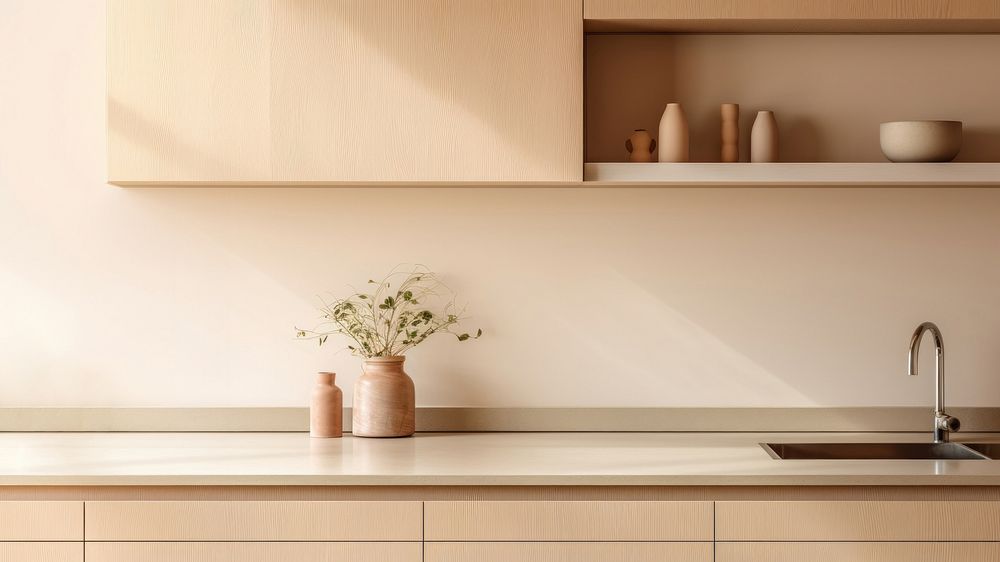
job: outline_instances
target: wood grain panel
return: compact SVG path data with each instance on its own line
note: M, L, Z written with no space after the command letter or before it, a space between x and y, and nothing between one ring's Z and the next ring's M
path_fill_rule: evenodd
M931 542L889 543L855 542L851 543L721 543L716 546L716 562L920 562L1000 562L1000 543L935 543Z
M547 502L515 501L445 502L425 503L425 540L472 541L564 541L582 540L605 541L697 541L712 540L712 502L647 502L613 501Z
M272 69L272 117L277 181L575 181L582 176L582 25L580 0L456 0L372 2L368 0L304 0L276 3Z
M178 181L238 181L268 179L271 175L270 98L270 3L262 0L168 0L108 0L108 152L110 181L149 180Z
M826 31L959 32L996 31L1000 25L1000 3L990 0L741 0L584 0L584 17L589 20L587 30L604 31L627 30L677 31L804 31L821 32Z
M83 539L83 503L75 501L0 501L0 541L70 541Z
M86 507L87 518L86 539L106 541L206 541L217 540L240 541L248 540L299 541L412 541L422 539L422 519L420 502L225 501L161 501L143 502L87 502Z
M196 543L186 543L141 542L137 543L86 543L86 558L88 562L272 562L278 561L313 562L419 562L421 558L421 543Z
M269 184L439 182L576 181L582 180L582 8L579 0L436 0L428 2L349 0L220 0L209 2L198 0L109 0L109 179L123 185Z
M990 501L823 501L777 502L717 502L716 507L716 533L720 541L971 541L1000 541L1000 502Z
M601 562L618 561L641 562L712 562L712 543L567 543L426 543L425 562Z
M7 562L80 562L84 561L84 546L82 542L60 542L56 543L34 542L10 542L4 543L0 542L0 560Z

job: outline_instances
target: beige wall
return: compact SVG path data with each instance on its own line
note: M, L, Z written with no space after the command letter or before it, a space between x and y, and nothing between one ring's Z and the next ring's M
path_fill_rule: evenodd
M281 406L305 404L313 370L336 369L348 394L359 363L350 356L293 340L292 325L312 319L315 294L365 280L403 261L429 263L460 291L488 336L467 346L441 340L411 353L409 364L423 406L924 405L932 399L932 377L907 378L904 369L909 330L923 319L939 321L949 344L949 402L958 405L996 405L1000 399L1000 290L1000 190L896 189L122 189L105 185L105 16L103 2L5 0L0 12L0 249L0 406Z

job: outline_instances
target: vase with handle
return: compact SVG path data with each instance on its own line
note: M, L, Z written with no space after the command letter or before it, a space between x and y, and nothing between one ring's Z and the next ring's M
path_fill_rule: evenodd
M726 163L739 162L739 104L726 103L721 105L721 161Z
M688 123L682 106L678 103L668 103L660 120L658 144L659 150L659 162L689 162L689 132Z
M751 162L757 163L778 162L778 127L772 111L758 111L751 132Z
M373 357L364 360L362 376L355 383L352 421L353 425L352 432L354 436L365 437L405 437L413 435L415 428L415 388L412 380L403 369L404 356L392 356L390 357Z
M343 393L335 384L335 373L329 372L321 372L317 374L316 384L313 390L310 411L310 436L318 438L342 438L343 422Z
M652 162L657 146L656 140L651 137L646 129L636 129L625 142L629 162L642 163Z

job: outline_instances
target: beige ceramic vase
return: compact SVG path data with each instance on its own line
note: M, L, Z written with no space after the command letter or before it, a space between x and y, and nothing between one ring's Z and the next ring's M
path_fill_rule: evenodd
M778 127L773 112L769 111L759 111L751 129L751 162L757 163L778 162Z
M363 437L402 437L411 436L415 430L415 389L413 381L405 372L403 368L405 357L401 356L369 358L363 362L363 373L354 385L353 419L353 435Z
M316 384L313 391L310 412L310 436L318 438L337 438L342 437L343 421L343 395L341 389L335 385L335 373L329 372L322 372L317 375Z
M659 162L689 162L689 132L688 123L682 106L678 103L669 103L660 119L658 141L659 153Z
M721 105L721 162L730 163L739 161L739 104L726 103Z
M628 153L628 162L644 163L653 162L657 144L656 140L651 137L647 130L643 129L636 129L625 142L626 149Z

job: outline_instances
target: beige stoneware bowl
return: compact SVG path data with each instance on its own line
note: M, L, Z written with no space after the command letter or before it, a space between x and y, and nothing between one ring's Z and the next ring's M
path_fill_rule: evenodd
M892 162L949 162L956 157L962 147L963 125L961 121L948 121L928 120L926 121L904 121L888 122L880 124L880 143L883 154Z

